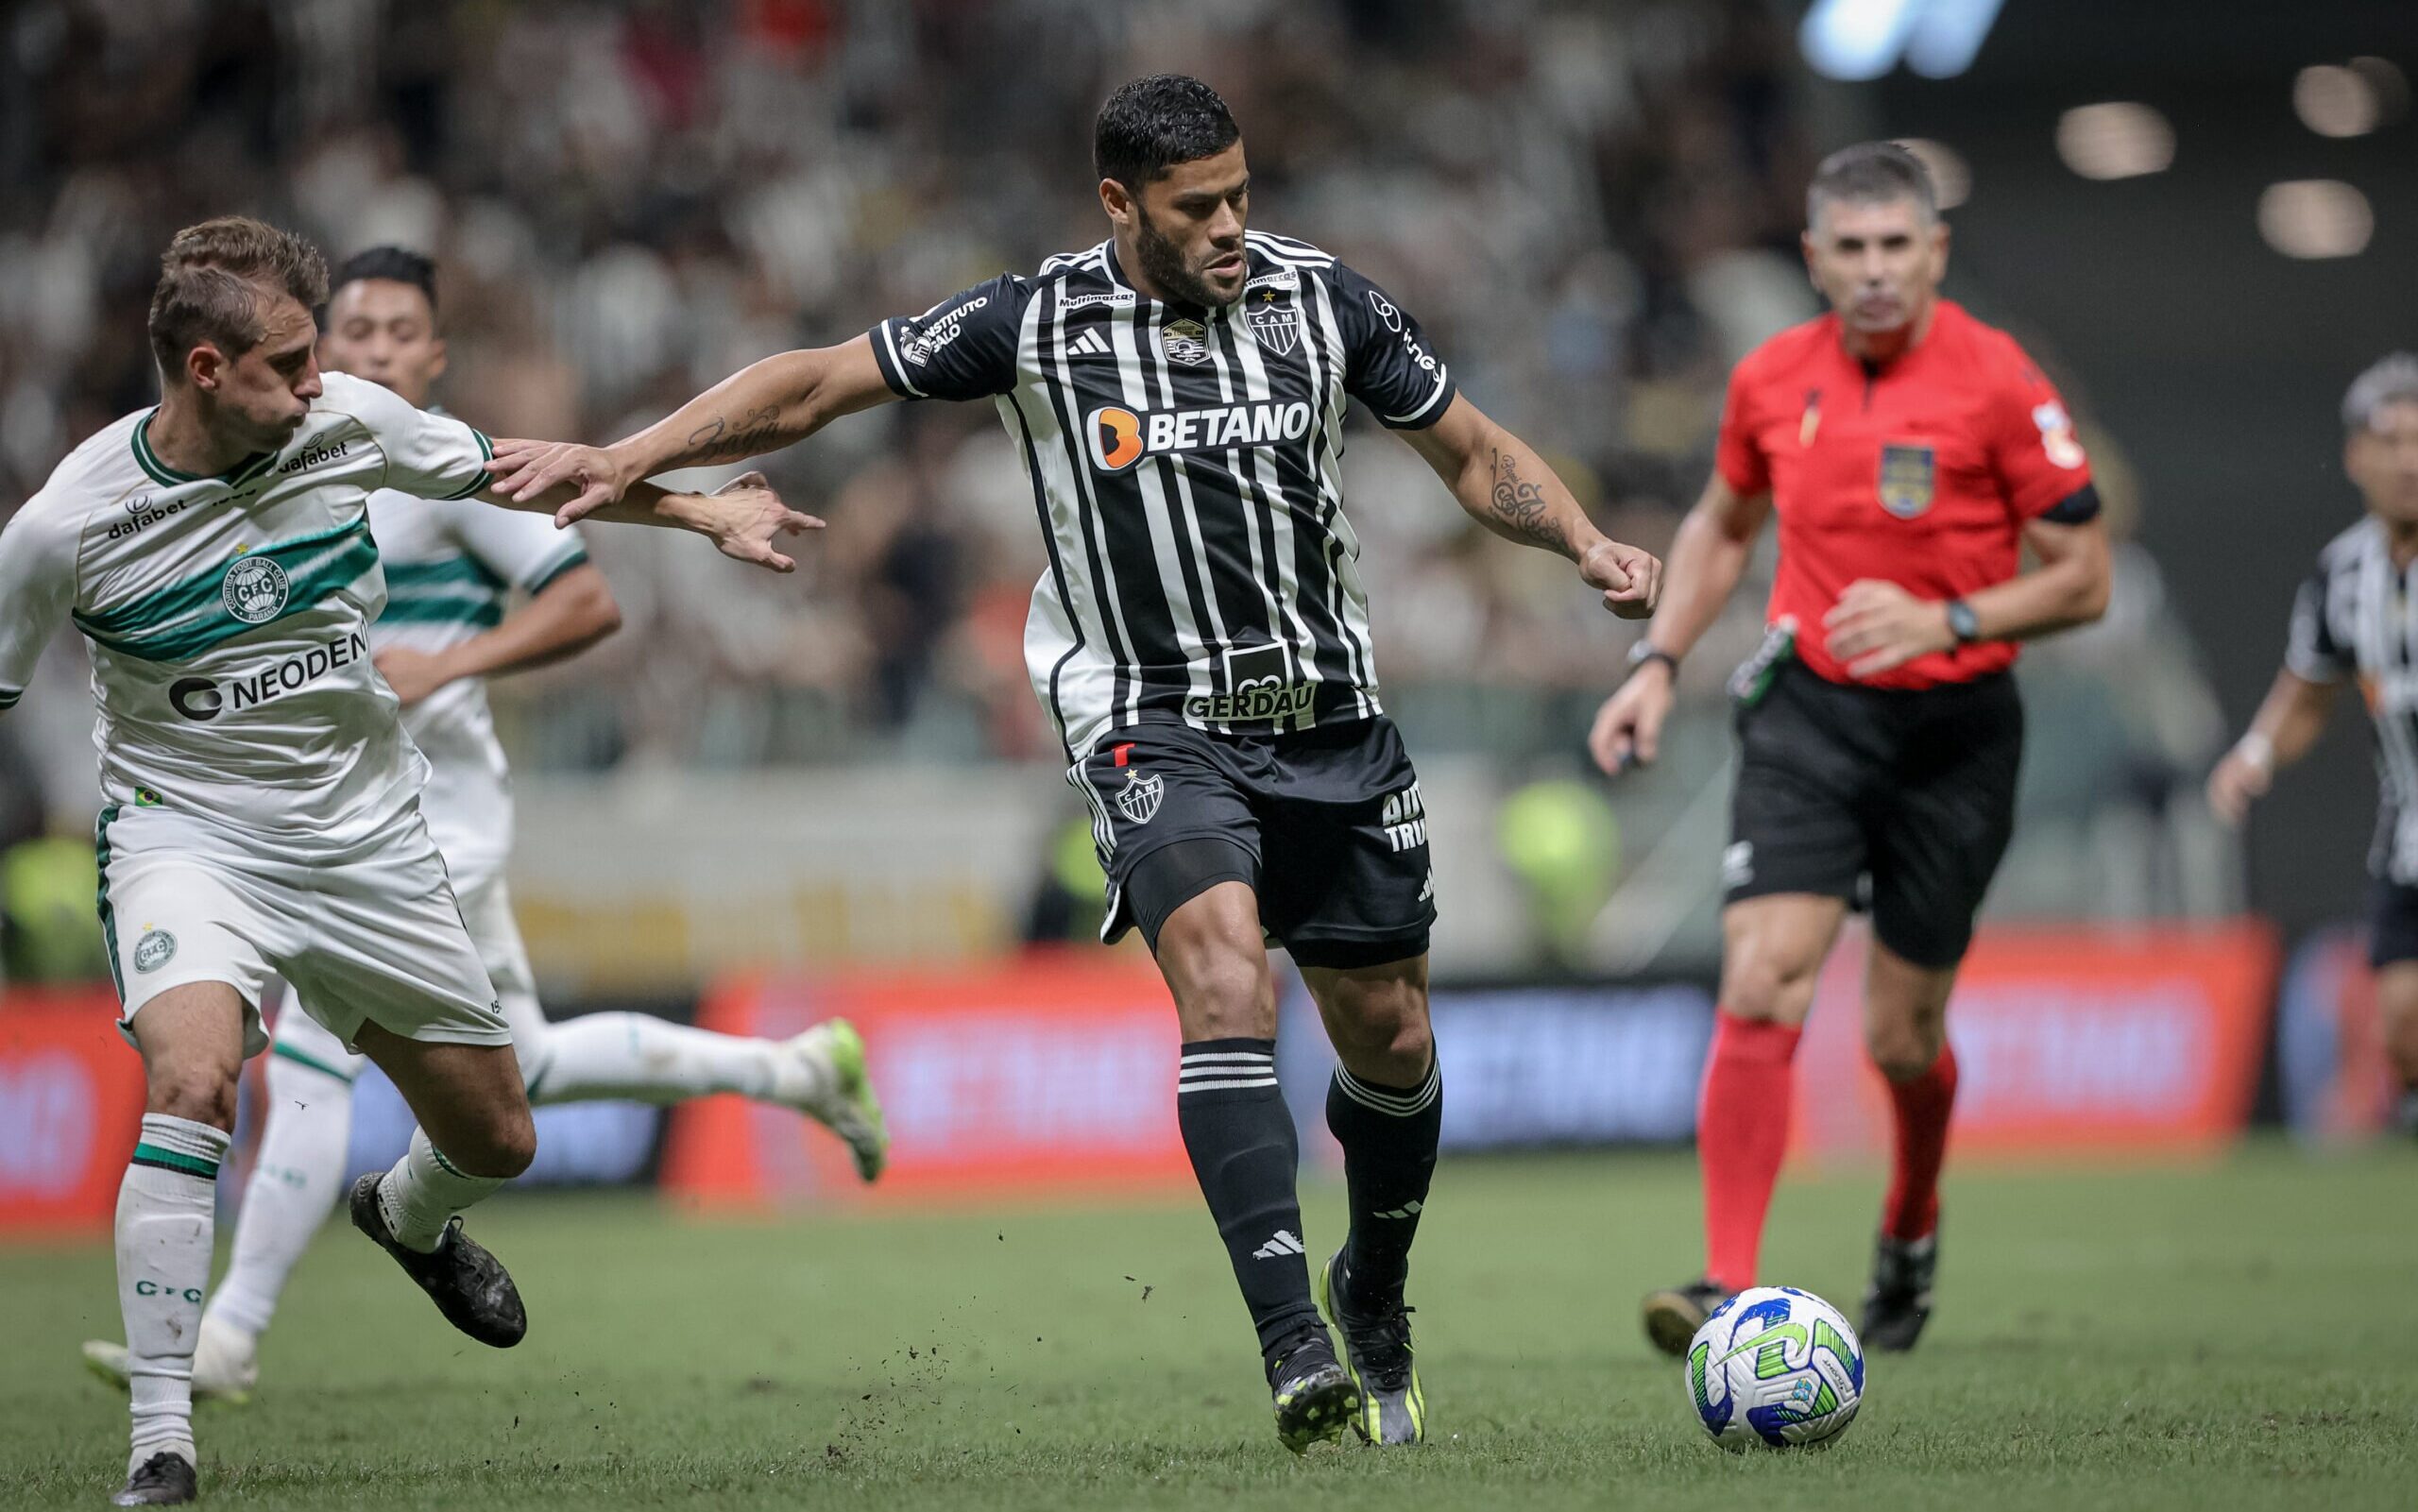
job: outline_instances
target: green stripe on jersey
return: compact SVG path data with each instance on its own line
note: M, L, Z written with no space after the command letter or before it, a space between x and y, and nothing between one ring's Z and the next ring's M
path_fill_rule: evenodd
M489 629L502 622L503 609L501 601L465 596L410 596L402 598L391 598L377 622L383 625L418 624L423 625L468 625Z
M443 497L447 500L467 499L485 488L494 479L485 471L485 463L493 459L492 442L489 437L473 428L471 433L481 451L482 464L471 479L454 493Z
M122 1002L126 995L122 971L119 960L114 916L109 891L109 866L111 855L107 830L120 811L117 805L109 805L101 810L95 825L96 909L105 938L105 951L113 984Z
M223 564L140 599L90 615L78 610L73 619L90 639L115 652L157 662L187 661L228 640L314 607L361 577L378 563L378 553L366 518L329 532L278 543L234 556ZM284 581L283 600L271 614L256 622L238 619L227 603L228 578L238 564L264 560L273 564Z
M387 558L384 564L384 575L390 593L424 588L445 588L468 583L499 594L506 587L505 580L486 568L485 564L465 553L435 558L403 561Z
M543 591L564 574L588 562L588 557L583 547L574 543L561 558L532 575L524 584L525 589L533 596Z
M21 700L23 690L9 690L0 689L0 712L12 707Z
M219 1171L219 1163L145 1143L137 1143L130 1164L175 1171L214 1181Z
M148 444L148 429L157 413L156 408L139 421L132 434L132 450L139 466L155 482L171 487L205 481L201 476L183 472L164 465ZM247 482L264 471L278 459L280 451L270 450L247 458L215 479L231 486Z

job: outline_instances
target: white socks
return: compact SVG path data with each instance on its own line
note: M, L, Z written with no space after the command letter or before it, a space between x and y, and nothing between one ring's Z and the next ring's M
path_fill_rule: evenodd
M611 1012L585 1015L547 1026L545 1068L530 1087L532 1102L541 1104L616 1098L665 1105L716 1093L734 1092L757 1100L800 1105L819 1093L818 1078L778 1042L714 1033L639 1013Z
M383 1217L392 1234L402 1247L425 1253L435 1250L451 1217L482 1200L503 1184L505 1178L470 1176L460 1171L433 1147L424 1131L416 1128L408 1149L382 1181L377 1193Z
M268 1111L255 1164L239 1210L230 1268L208 1305L209 1321L255 1338L267 1329L287 1276L339 1200L348 1158L352 1109L351 1080L331 1067L273 1051L267 1062Z
M132 1426L128 1474L157 1453L167 1450L197 1463L191 1427L192 1362L213 1256L215 1182L230 1136L208 1125L159 1113L145 1113L138 1145L122 1184L114 1227L118 1282L128 1347Z

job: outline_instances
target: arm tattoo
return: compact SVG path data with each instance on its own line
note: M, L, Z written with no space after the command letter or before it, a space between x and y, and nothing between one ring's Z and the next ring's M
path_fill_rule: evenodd
M777 404L741 413L735 427L721 415L691 432L687 439L686 466L742 460L778 448L781 443L780 414Z
M1493 453L1493 481L1490 493L1490 509L1510 534L1566 555L1571 552L1563 525L1552 518L1550 505L1540 484L1520 477L1517 459L1497 448Z

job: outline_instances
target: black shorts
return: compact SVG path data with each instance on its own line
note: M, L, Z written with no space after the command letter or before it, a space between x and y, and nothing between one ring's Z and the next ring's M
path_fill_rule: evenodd
M1175 909L1220 880L1245 880L1256 892L1263 929L1302 965L1354 967L1424 955L1435 914L1425 813L1415 773L1393 722L1381 717L1280 735L1222 736L1168 722L1112 730L1068 775L1092 807L1095 838L1108 879L1108 908L1101 939L1112 942L1138 924L1155 949L1158 928Z
M2001 671L1967 683L1913 691L1835 685L1794 662L1782 664L1758 702L1738 711L1742 760L1733 802L1732 843L1723 860L1726 901L1800 892L1869 903L1876 937L1893 952L1919 967L1955 965L1969 947L1975 916L2011 838L2023 736L2023 709L2012 676Z
M2418 960L2418 889L2376 876L2370 883L2369 907L2371 932L2368 951L2372 967L2378 969L2394 963Z

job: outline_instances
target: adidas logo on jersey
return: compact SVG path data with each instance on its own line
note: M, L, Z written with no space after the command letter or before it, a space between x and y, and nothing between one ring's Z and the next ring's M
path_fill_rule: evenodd
M1065 355L1113 356L1111 347L1098 329L1091 329L1083 331L1066 345Z
M1280 1230L1265 1244L1253 1251L1253 1258L1258 1260L1278 1259L1290 1256L1306 1254L1305 1247L1301 1239L1288 1231Z

